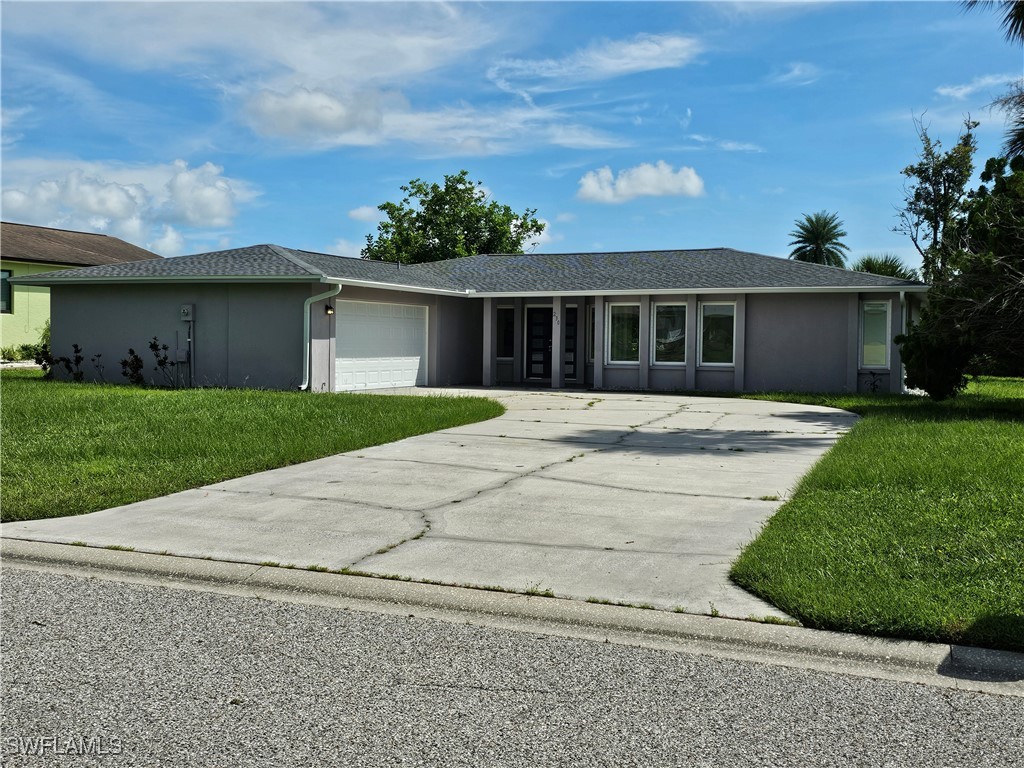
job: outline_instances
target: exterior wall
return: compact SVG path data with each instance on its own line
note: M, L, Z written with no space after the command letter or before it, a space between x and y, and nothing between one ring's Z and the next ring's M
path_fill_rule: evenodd
M850 334L850 294L749 294L746 299L747 313L745 355L745 389L749 391L786 391L833 392L850 391L849 375L851 355L857 356L857 325Z
M86 360L82 367L87 379L123 383L119 362L132 347L146 364L145 377L155 383L166 383L153 370L153 358L147 346L154 336L169 347L170 359L179 361L173 373L183 385L187 380L188 324L180 319L181 304L195 304L193 355L193 378L196 386L260 387L282 389L296 389L302 382L302 312L304 299L325 289L321 284L243 284L77 285L52 287L52 354L70 356L72 344L78 343ZM102 374L88 361L101 353Z
M44 326L50 315L50 289L42 286L11 285L11 300L12 312L0 314L0 345L7 347L38 343ZM67 269L72 267L8 260L1 260L0 269L11 271L11 277Z

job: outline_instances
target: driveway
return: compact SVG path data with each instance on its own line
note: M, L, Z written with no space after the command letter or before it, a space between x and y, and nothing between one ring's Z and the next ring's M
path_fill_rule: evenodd
M739 617L785 615L728 582L728 566L816 460L855 422L855 415L828 408L724 398L618 393L435 390L433 394L484 394L502 401L508 413L495 419L232 480L160 498L76 517L3 524L3 537L134 549L138 551L222 560L350 570L371 575L485 587Z

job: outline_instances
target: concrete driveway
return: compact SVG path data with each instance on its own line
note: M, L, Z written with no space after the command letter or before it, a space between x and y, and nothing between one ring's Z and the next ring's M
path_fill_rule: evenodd
M488 391L454 391L495 397L509 410L496 419L267 472L83 516L2 525L3 537L62 543L130 547L138 551L222 560L351 570L359 573L614 602L740 617L783 614L728 582L728 566L810 467L855 421L853 414L828 408L733 399L623 393Z

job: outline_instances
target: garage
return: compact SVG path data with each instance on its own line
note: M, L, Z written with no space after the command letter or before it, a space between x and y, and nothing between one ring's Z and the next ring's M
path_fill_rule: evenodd
M335 387L336 391L346 391L426 385L427 356L427 306L351 301L336 301L336 366Z

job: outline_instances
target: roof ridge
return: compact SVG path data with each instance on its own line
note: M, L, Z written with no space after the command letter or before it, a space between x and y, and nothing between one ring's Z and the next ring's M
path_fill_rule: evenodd
M311 274L318 275L322 278L326 276L324 272L316 268L294 255L294 252L284 247L273 244L266 244L266 247L278 255L286 259L297 266L305 270Z

